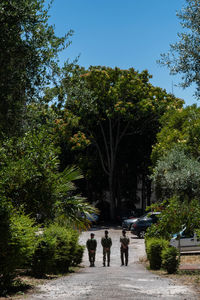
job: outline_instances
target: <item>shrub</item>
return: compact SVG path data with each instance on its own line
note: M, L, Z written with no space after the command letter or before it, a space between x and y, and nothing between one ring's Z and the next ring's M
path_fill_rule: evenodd
M35 233L38 228L34 226L34 222L29 216L25 216L23 212L17 213L13 210L12 206L8 201L1 199L0 206L0 230L1 234L0 245L0 294L5 294L11 285L13 280L15 276L15 269L21 267L30 262L35 249L36 239Z
M174 247L169 247L165 249L164 248L161 255L162 259L162 266L169 274L176 273L179 266L178 250Z
M170 239L170 235L166 230L166 229L162 224L156 223L158 224L152 224L147 230L145 235L145 239L154 238L162 238L168 240L166 239Z
M77 265L81 264L82 260L85 247L81 245L77 245L77 246L74 253L73 262L73 266L77 266Z
M11 245L15 245L15 246L17 250L17 258L16 256L17 262L17 267L22 267L25 265L30 265L36 246L37 240L36 232L38 231L38 226L35 225L35 221L28 216L22 212L20 213L15 213L11 218L11 223L10 225L12 233Z
M82 247L78 243L78 233L74 230L63 227L56 224L53 224L46 228L45 227L43 235L40 237L33 259L32 270L36 276L42 276L49 273L66 273L69 269L70 266L76 265L80 263L82 259L83 251Z
M147 240L146 241L146 245L147 257L149 261L150 265L150 268L156 270L161 268L161 265L162 261L161 256L162 250L166 248L168 245L168 241L163 239L151 238Z
M11 277L11 275L16 267L11 264L7 264L7 261L11 261L12 257L8 258L8 249L9 241L11 237L10 224L10 219L12 212L12 208L11 204L8 203L4 197L0 197L0 230L1 234L0 243L0 293L1 295L5 293L6 293L6 287L10 285Z

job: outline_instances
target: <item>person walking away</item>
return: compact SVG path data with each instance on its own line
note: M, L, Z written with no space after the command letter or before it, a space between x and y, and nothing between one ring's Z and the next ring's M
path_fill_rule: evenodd
M122 230L122 236L120 238L121 248L120 246L121 260L121 264L123 267L124 263L124 257L125 259L125 264L127 267L128 263L128 253L129 249L128 246L130 242L129 238L126 235L126 231L124 230Z
M94 233L91 233L91 238L87 240L86 245L86 246L88 250L89 261L90 263L90 267L94 267L95 266L94 262L95 264L95 257L96 253L97 243L96 239L93 237L95 236Z
M107 265L109 268L110 264L110 252L112 244L112 239L108 236L108 232L109 231L105 230L105 235L101 240L101 244L103 248L103 265L105 268L106 261L106 257L107 259Z

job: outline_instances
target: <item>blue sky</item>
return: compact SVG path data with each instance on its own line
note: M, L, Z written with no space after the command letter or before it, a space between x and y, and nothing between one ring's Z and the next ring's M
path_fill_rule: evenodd
M101 65L126 69L132 67L139 71L146 69L153 75L152 84L164 88L169 92L173 91L176 96L185 100L186 105L190 105L198 102L193 96L195 88L191 87L184 90L176 86L180 77L169 75L169 71L167 67L162 67L155 62L160 58L160 53L166 53L169 49L169 45L177 41L177 33L182 30L179 20L176 14L185 4L185 0L54 0L50 13L50 23L55 25L56 34L60 36L63 35L71 29L75 32L71 39L72 43L60 56L61 64L68 59L72 60L80 54L79 64L87 68L91 65Z

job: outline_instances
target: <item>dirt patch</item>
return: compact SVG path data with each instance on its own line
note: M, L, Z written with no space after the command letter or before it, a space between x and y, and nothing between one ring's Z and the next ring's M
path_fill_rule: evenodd
M13 285L10 289L10 290L6 296L7 297L0 297L0 300L14 300L21 299L26 296L33 294L39 285L43 285L51 281L59 278L63 276L66 276L70 274L78 271L80 269L77 267L75 268L71 268L69 272L70 273L65 274L51 275L47 275L43 278L36 278L32 275L30 271L24 270L18 270Z
M200 255L184 255L182 256L181 257L181 264L200 264Z
M155 274L160 276L164 278L169 278L178 283L189 286L195 289L196 292L200 294L200 285L199 287L200 281L200 273L198 270L197 272L193 271L180 271L176 274L167 274L167 272L162 270L158 270L160 271L151 271Z
M156 271L150 270L151 272L164 278L169 278L175 281L180 283L194 288L196 292L200 294L200 271L198 270L193 271L185 270L180 270L175 274L169 274L165 271L164 270L160 270ZM200 255L184 255L186 256L181 256L181 259L180 264L185 265L191 265L200 264ZM140 261L149 269L149 265L147 260L148 259L144 258Z

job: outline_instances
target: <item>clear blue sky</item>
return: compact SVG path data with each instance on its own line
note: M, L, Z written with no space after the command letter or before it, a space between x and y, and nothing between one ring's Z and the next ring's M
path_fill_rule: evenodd
M194 92L194 88L183 89L175 86L179 81L178 76L171 76L167 67L162 67L155 62L160 58L160 53L166 53L169 49L169 44L177 41L177 33L182 30L179 20L176 14L185 4L185 0L54 0L53 5L50 11L50 23L55 25L56 34L60 36L64 34L71 29L75 32L71 39L72 43L60 56L61 64L68 59L72 60L80 54L79 64L87 68L91 65L101 65L113 67L117 66L124 69L132 67L139 71L146 69L153 75L152 84L165 88L168 92L172 92L172 86L175 95L185 100L186 105L190 105L198 102L193 96Z

